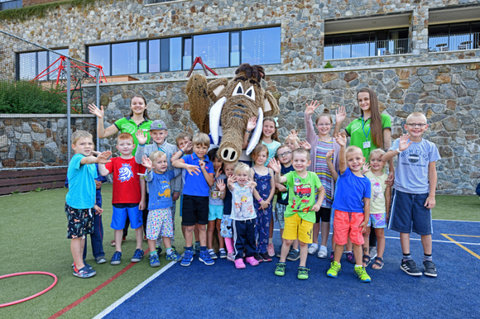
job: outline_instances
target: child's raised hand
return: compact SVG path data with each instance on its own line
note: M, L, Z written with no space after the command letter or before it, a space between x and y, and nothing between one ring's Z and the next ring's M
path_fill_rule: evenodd
M347 140L346 135L342 132L343 133L338 133L335 135L335 139L338 144L343 147L347 146L346 145Z
M152 161L145 155L144 155L142 159L142 165L146 168L150 170L152 169L153 165Z
M328 151L326 155L326 160L331 160L334 154L334 150L333 149L329 151Z
M199 167L195 165L187 164L186 164L185 168L190 175L196 174L194 175L199 175L199 174L201 171Z
M403 134L399 139L399 146L398 148L400 152L401 152L407 149L412 143L412 141L408 141L410 136L408 135L410 134Z
M270 168L276 173L280 173L281 169L281 166L279 162L274 158L272 158L269 163L268 166Z
M312 100L309 105L307 102L305 112L307 115L312 115L317 108L321 105L319 101L318 100Z
M346 118L346 110L344 106L341 106L336 110L335 115L336 125L343 123L343 122Z
M370 166L366 161L362 166L361 173L362 175L369 171L370 170Z
M215 179L217 179L221 174L221 167L220 167L216 170L215 175Z
M257 121L257 117L250 117L247 122L247 125L246 129L247 131L251 131L255 129Z
M257 185L258 184L254 181L250 180L247 184L250 189L253 190Z
M143 131L139 129L135 134L138 141L139 145L143 145L146 144L147 140L148 139L146 135Z
M301 141L300 141L299 145L300 147L305 149L306 150L311 150L311 146L309 142L305 140Z
M105 164L111 161L108 159L112 154L112 152L110 151L105 151L98 154L97 159L97 163L101 164Z
M182 149L183 153L188 153L192 151L193 147L192 142L190 141L188 141Z
M225 183L223 179L220 179L216 180L216 185L218 189L218 190L223 192L224 191L226 187Z
M96 116L100 119L102 119L104 116L104 107L105 106L101 105L100 110L96 105L92 103L88 105L88 109L90 113Z

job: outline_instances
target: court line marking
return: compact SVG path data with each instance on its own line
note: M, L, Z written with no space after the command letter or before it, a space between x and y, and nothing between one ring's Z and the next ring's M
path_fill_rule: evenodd
M442 232L442 235L444 235L458 237L465 237L480 238L480 235L468 235L464 234L466 235L462 234L443 234Z
M152 281L174 265L177 263L173 261L171 261L171 262L155 273L138 285L123 296L119 299L106 308L101 312L94 317L93 319L100 319L104 317L114 310L120 305Z
M456 222L474 223L480 223L480 221L475 221L459 220L454 220L438 219L431 219L434 221L441 221Z
M455 235L444 234L442 233L443 236L451 241L455 244L463 249L478 259L480 259L480 255L477 254L461 244L462 243L458 242L449 236L453 236ZM460 234L459 236L461 236ZM475 237L477 237L476 235Z

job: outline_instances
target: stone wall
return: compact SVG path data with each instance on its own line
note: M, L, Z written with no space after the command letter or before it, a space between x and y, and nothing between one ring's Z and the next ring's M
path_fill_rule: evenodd
M280 72L267 74L267 80L264 85L274 91L279 100L281 111L278 121L282 143L290 128L299 130L301 138L305 136L303 117L306 102L316 98L334 115L334 109L339 105L346 105L349 121L360 115L356 101L356 93L361 87L369 86L378 93L382 111L392 117L392 134L395 139L402 134L406 116L413 111L420 111L426 114L430 126L425 137L438 145L442 159L438 163L438 193L461 194L473 194L474 188L480 177L480 95L480 63L461 64L451 64L406 66L386 69L371 67L359 69L346 68L333 70L315 70L298 73ZM105 117L107 127L112 121L128 114L130 97L136 94L143 94L147 100L149 113L152 119L162 118L169 128L169 141L174 143L174 137L181 131L195 131L196 127L189 118L187 97L184 92L185 80L161 80L112 84L101 85L102 100L106 106ZM94 102L94 86L85 88L85 95L87 100ZM112 140L102 140L101 148L114 150Z
M49 114L10 114L6 115L0 115L0 168L27 167L60 166L68 164L67 157L67 119L66 115ZM86 130L95 135L95 117L90 115L72 115L71 126L73 130L81 129Z

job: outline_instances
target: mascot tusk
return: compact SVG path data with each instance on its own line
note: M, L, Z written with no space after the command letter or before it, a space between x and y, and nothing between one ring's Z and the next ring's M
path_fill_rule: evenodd
M211 107L209 117L210 132L214 144L217 145L219 144L219 137L220 119L223 107L226 101L226 97L222 97Z
M258 143L260 139L262 133L263 127L263 112L262 108L258 108L258 116L256 126L246 150L246 154L249 155L251 153Z

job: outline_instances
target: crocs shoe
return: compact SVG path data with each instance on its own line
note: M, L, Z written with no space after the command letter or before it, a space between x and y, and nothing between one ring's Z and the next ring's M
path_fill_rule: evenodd
M337 278L339 273L341 269L341 264L335 261L332 261L329 270L327 271L327 275L328 277Z
M243 260L243 258L239 258L234 261L235 265L235 268L238 269L242 269L246 268L246 266Z
M89 268L85 266L79 270L75 268L73 271L73 275L79 278L83 278L84 279L92 277L96 275L96 271L91 268Z
M301 280L305 280L309 278L309 269L305 267L298 267L297 278Z
M365 267L361 266L359 267L355 266L354 271L357 276L360 280L362 282L367 283L371 282L371 278L367 273Z
M131 262L137 263L138 262L142 260L144 256L144 251L141 249L136 249L132 258L131 257Z
M161 265L158 254L151 254L149 257L149 263L151 267L159 267Z
M274 272L276 276L278 276L283 277L285 274L286 263L282 262L280 262L276 264L275 272Z
M252 266L256 266L260 264L259 263L255 258L256 257L251 256L249 257L248 257L244 260Z
M115 252L112 257L110 263L112 265L117 265L121 263L121 259L122 253L118 251L115 251Z
M180 265L183 266L187 267L191 265L191 263L193 260L193 255L194 253L192 249L188 249L186 250L185 251L183 257L181 261Z

